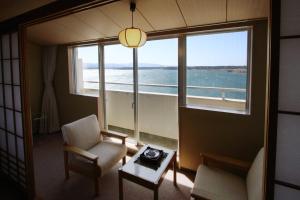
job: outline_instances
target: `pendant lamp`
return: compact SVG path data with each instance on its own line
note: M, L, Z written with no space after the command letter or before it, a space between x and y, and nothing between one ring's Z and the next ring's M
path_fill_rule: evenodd
M145 44L147 37L146 33L142 30L133 26L133 12L135 11L136 5L134 1L131 1L130 6L130 8L132 16L132 25L130 28L126 28L119 33L119 40L122 45L126 47L133 48L137 48L142 46Z

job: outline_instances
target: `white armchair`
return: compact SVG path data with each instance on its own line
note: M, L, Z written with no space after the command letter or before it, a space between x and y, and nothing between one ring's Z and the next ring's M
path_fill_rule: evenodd
M202 162L198 168L193 188L190 195L196 199L228 200L263 200L263 176L264 154L264 148L261 148L257 155L252 164L250 163L222 156L218 156L210 154L201 154L203 164ZM228 172L223 170L219 168L211 167L207 164L214 162L220 164L246 172L247 172L246 178L241 177Z
M65 171L66 179L70 178L69 177L69 170L88 176L94 180L95 188L95 194L98 195L99 191L99 187L98 178L102 176L108 172L119 160L123 159L123 165L126 161L126 157L127 149L125 144L125 140L128 135L112 132L104 132L100 130L99 124L96 115L91 115L84 118L63 126L62 130L64 142L64 149ZM104 141L102 135L105 135L110 137L114 137L122 140L122 144L110 142L111 141Z

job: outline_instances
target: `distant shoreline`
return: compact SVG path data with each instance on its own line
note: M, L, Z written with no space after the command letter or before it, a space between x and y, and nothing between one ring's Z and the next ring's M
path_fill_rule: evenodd
M230 70L235 71L237 70L242 72L247 70L246 66L188 66L187 69L191 69L208 70ZM176 70L179 68L177 67L171 66L168 66L164 67L139 67L140 70L151 70L155 69L168 70ZM106 67L106 69L127 70L132 69L132 67ZM97 69L94 67L87 67L84 69Z

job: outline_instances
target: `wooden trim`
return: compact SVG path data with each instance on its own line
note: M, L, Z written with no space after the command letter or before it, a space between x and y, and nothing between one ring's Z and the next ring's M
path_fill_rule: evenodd
M108 131L101 131L101 134L105 136L112 137L119 139L123 140L122 141L122 144L125 145L125 141L128 136L127 134L119 133L120 132Z
M300 115L300 112L290 111L282 110L278 110L278 113L283 114L296 115Z
M300 35L290 35L288 36L280 36L280 39L300 39Z
M243 171L247 173L251 166L251 163L249 162L244 161L240 160L225 156L214 155L214 154L203 153L201 154L200 154L203 164L206 165L210 162L216 162L225 165L230 166L233 168L235 168Z
M32 136L31 117L30 95L29 90L29 84L26 76L28 73L28 68L26 68L26 61L25 52L26 42L25 44L26 32L22 29L18 31L19 49L19 56L20 74L21 96L21 102L23 114L23 127L24 147L25 161L26 167L27 191L28 199L33 199L35 196L35 186L34 175L33 154L33 140Z
M297 185L293 184L278 180L273 181L275 182L275 184L281 185L287 187L297 190L300 190L300 185Z
M261 19L244 20L240 21L236 21L224 23L219 23L206 25L194 26L179 28L165 30L148 32L147 35L147 41L154 39L161 39L165 38L178 37L182 34L188 34L203 33L203 32L207 33L210 31L214 32L219 31L229 31L236 30L236 31L240 29L243 30L252 26L256 23L263 23L267 21L267 18L259 18ZM67 43L64 45L71 46L79 46L93 44L101 43L105 45L108 44L119 44L119 41L117 35L116 37L100 38L89 40L82 41L78 42L73 42Z
M274 199L274 179L275 175L276 153L277 130L278 104L278 98L279 76L279 61L280 39L280 15L281 5L280 1L273 0L271 1L270 12L270 54L269 61L270 65L269 88L269 94L268 98L269 102L268 119L266 126L268 126L267 134L266 139L266 166L265 170L266 176L266 190L265 194L266 199Z
M15 89L13 85L14 81L14 77L13 62L12 57L13 53L12 46L12 35L14 33L11 33L10 35L9 33L9 37L10 53L10 65L11 85L12 83L11 88L12 96L11 94L12 100L12 106L15 111L15 93L14 91ZM17 136L16 138L17 132L16 119L16 115L14 111L13 112L13 117L14 123L13 121L14 132L13 136L14 136L15 147L16 155L15 154L16 161L16 165L17 177L19 177L19 161L18 163L19 157L18 153ZM20 63L18 67L20 68ZM19 37L18 40L19 42ZM18 50L19 52L19 49ZM20 100L21 102L21 99ZM24 140L23 141L24 143Z
M1 58L0 63L1 61L2 70L0 76L2 76L2 90L3 96L2 94L3 102L3 108L4 122L5 140L6 146L5 153L7 157L8 155L8 136L6 132L7 132L6 113L5 96L5 86L4 81L5 83L4 78L4 67L2 46L3 45L2 42L2 36L4 35L0 35L0 48ZM8 160L7 159L8 172L9 174L9 165L10 161ZM2 127L1 129L3 130Z
M89 152L74 146L66 145L64 147L64 152L68 152L74 154L75 154L84 158L88 160L94 161L98 159L98 156Z
M186 106L186 74L187 76L186 69L186 36L182 34L178 38L178 108L181 106Z

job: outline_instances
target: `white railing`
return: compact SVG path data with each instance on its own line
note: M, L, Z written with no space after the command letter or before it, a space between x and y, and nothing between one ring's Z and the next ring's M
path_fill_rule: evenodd
M149 92L143 91L139 93L139 130L142 132L174 139L178 139L178 99L177 94L158 92ZM133 91L128 89L126 90L122 89L109 89L106 86L106 115L108 124L114 126L132 130L134 129L134 109L132 108L133 98ZM189 105L206 106L206 107L223 109L227 110L244 111L246 104L245 100L225 98L226 96L226 92L246 92L246 89L232 88L206 87L195 86L188 86L191 88L203 89L220 91L223 95L219 97L199 96L187 96L186 100ZM149 84L139 84L140 86L163 87L168 87L177 88L177 85ZM133 86L129 83L106 82L106 84ZM92 89L85 89L89 92L99 93L98 88ZM89 81L89 83L97 84L97 88L99 86L98 82Z
M203 90L218 91L220 94L220 98L221 96L222 100L225 100L227 92L246 93L246 89L240 88L218 87L200 86L187 86L187 89L196 89ZM151 84L139 83L139 86L157 87L160 88L178 88L178 85L170 84ZM106 84L111 85L118 85L133 86L133 83L112 82L111 82L105 82ZM84 83L88 83L99 84L99 82L95 81L84 81ZM95 88L85 88L88 89L97 89ZM120 91L128 91L126 90L117 90ZM142 92L146 93L148 92L144 91ZM163 94L169 94L167 92ZM159 92L157 93L161 93L163 92Z
M138 105L139 113L139 131L173 139L178 139L178 96L170 94L148 93L144 93L139 93L139 101ZM106 115L108 124L114 126L132 130L134 129L134 109L132 108L133 96L133 92L119 91L111 91L106 91ZM191 105L205 105L213 107L236 110L243 110L245 107L245 101L225 100L218 98L192 97L188 97L187 102Z

